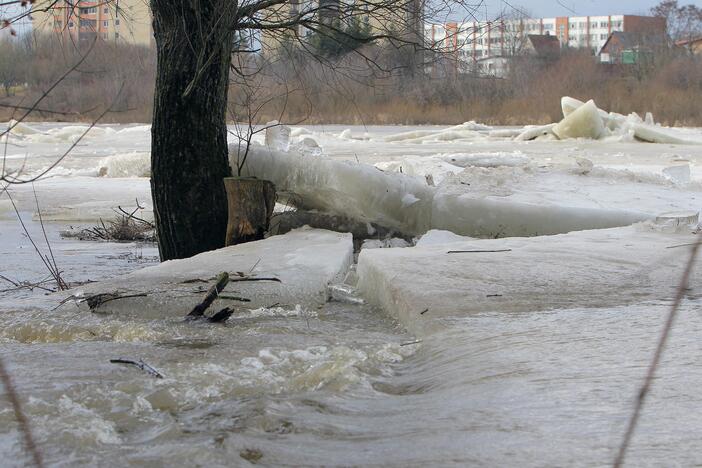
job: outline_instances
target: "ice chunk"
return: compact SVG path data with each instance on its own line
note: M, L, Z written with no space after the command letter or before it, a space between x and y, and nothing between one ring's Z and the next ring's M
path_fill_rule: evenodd
M553 133L561 139L576 138L582 138L597 139L604 134L604 125L599 110L595 105L594 101L590 100L572 112L553 128Z
M492 130L488 132L488 137L498 139L507 138L515 138L523 132L523 128L518 128L516 129L504 129Z
M696 227L699 222L699 212L693 211L677 211L675 212L668 212L660 214L656 217L656 223L666 225L670 225L674 227L685 226Z
M583 175L589 174L593 170L594 166L592 161L586 158L582 157L577 157L575 158L577 166L576 173Z
M308 129L303 127L295 127L297 128L292 128L291 131L290 136L292 137L296 137L308 135L311 135L312 133L313 132Z
M527 165L531 160L519 151L512 153L471 153L441 154L436 157L453 165L464 168L469 166L484 167L497 167L506 166L510 167Z
M290 134L291 132L289 127L281 124L277 121L272 121L265 124L265 145L272 149L284 151L288 150L290 142Z
M422 336L442 327L446 320L483 312L521 312L584 307L612 307L668 297L677 286L681 269L689 256L689 249L668 247L695 242L695 235L660 233L642 225L633 227L580 232L555 236L490 240L467 240L447 246L435 245L402 249L365 250L360 253L358 265L358 290L369 304L381 307L394 316L413 333ZM698 284L702 277L702 269L696 269L690 284Z
M634 132L636 138L647 142L669 144L697 144L673 135L671 131L666 131L658 127L640 123L636 123L630 125Z
M557 124L548 124L550 125L538 126L530 126L524 127L523 131L513 139L517 141L530 141L542 136L553 135L553 130Z
M471 121L445 129L435 130L418 130L391 135L384 137L382 141L389 142L411 142L448 141L482 138L486 135L480 132L488 132L493 128Z
M418 239L416 243L416 246L424 247L434 245L443 245L458 242L463 242L471 238L465 236L461 236L450 231L434 229L432 229Z
M104 159L100 162L99 169L99 175L109 177L150 177L151 168L150 159L150 153L146 152L131 152L133 153L117 154Z
M327 286L331 283L341 283L353 261L352 235L313 229L299 229L283 235L203 253L187 259L169 261L110 280L82 286L84 296L116 293L122 296L138 296L108 301L94 310L99 313L123 313L143 317L184 317L204 296L205 291L212 285L217 274L226 270L235 281L239 274L262 278L276 278L280 281L230 282L212 308L234 307L245 308L269 307L276 303L310 305L324 303L327 298ZM243 303L242 298L251 301Z
M662 172L667 179L677 184L686 184L690 183L691 179L690 165L686 164L684 165L677 165L664 168Z
M566 117L585 104L584 102L574 98L566 96L561 98L561 105L563 116Z
M460 172L462 168L447 162L440 157L428 156L423 157L417 156L406 156L401 159L394 161L376 163L375 167L387 172L396 172L425 179L429 175L435 183L439 183L450 174L454 174Z
M12 127L11 134L17 136L23 136L36 134L41 132L36 129L24 123L19 122L13 119L6 124L8 128Z

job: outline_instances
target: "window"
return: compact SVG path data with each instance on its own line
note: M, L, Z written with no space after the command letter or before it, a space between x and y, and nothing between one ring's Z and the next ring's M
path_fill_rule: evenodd
M68 28L72 28L74 25L73 21L69 21L68 26L70 27Z
M79 22L79 26L81 27L85 27L94 29L95 28L97 24L96 20L84 19L80 19Z
M120 36L118 32L115 32L115 39L119 39Z
M608 22L600 22L600 28L608 28Z
M109 14L109 10L106 6L103 10L103 13L107 14L108 12Z
M608 36L607 34L601 34L600 36L600 40L606 40Z
M108 21L103 21L103 25L104 27L108 27Z
M115 26L118 26L120 23L120 19L115 19Z
M88 7L86 8L79 8L79 12L81 15L86 14L94 14L97 12L97 8L95 7Z

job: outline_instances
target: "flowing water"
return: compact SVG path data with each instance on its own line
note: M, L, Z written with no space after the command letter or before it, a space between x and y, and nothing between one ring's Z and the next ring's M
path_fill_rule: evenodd
M394 320L372 308L332 302L317 310L297 308L258 309L236 315L225 325L192 325L178 319L150 321L96 315L68 307L50 311L56 300L35 291L4 292L0 322L0 351L15 382L41 452L50 466L236 466L245 464L335 466L590 466L610 463L670 303L664 302L610 309L566 310L524 314L486 313L453 322L445 330L416 343ZM684 306L629 455L632 466L689 466L701 462L698 454L702 374L702 322L699 299L689 298ZM97 279L143 266L155 253L153 247L143 247L138 258L133 244L81 243L53 238L52 243L66 275L80 280ZM27 240L6 220L3 225L4 271L40 278L41 269ZM22 466L28 461L9 403L3 396L0 400L0 452L4 457L3 466ZM134 367L109 363L114 358L142 359L165 376L159 380ZM38 223L28 223L37 235Z

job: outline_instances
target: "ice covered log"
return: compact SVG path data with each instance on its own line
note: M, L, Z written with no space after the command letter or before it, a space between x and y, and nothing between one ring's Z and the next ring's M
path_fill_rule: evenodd
M605 130L600 111L592 100L591 100L571 112L551 130L559 139L580 138L598 139L603 135Z
M284 152L252 144L242 175L264 178L273 182L278 190L279 202L288 202L303 209L313 209L378 224L410 235L424 233L430 226L433 191L424 180L399 174L387 173L368 165L347 161L338 161L312 154L306 154L294 151Z
M458 234L484 238L523 236L537 236L557 234L580 230L619 227L650 219L653 217L642 212L527 203L494 197L477 198L469 194L459 194L454 191L440 188L434 196L432 208L432 228L451 231Z
M264 240L242 244L200 254L186 259L169 261L110 280L90 284L68 293L85 297L101 294L115 294L123 298L104 302L95 309L95 313L120 313L147 318L184 317L197 304L201 302L207 289L213 284L215 276L224 271L230 273L231 281L211 307L213 313L224 307L259 308L277 304L291 306L299 305L308 306L326 302L328 284L342 281L353 260L352 235L313 229L299 229L280 236L274 236ZM257 278L276 278L281 281L241 281L241 275Z
M563 233L575 230L617 227L649 219L651 215L634 211L573 207L556 204L531 204L498 197L487 196L468 185L456 184L445 184L438 188L428 186L425 180L398 173L386 173L370 166L351 162L335 161L328 158L293 152L282 152L259 146L252 146L245 168L245 175L260 177L273 181L280 192L279 197L303 209L314 209L395 229L404 236L422 234L432 228L450 230L458 234L482 237L509 236L528 236Z
M613 307L673 297L691 247L684 245L695 241L695 235L659 232L644 224L625 228L579 232L554 236L489 240L466 240L443 245L397 249L364 250L360 253L357 271L359 279L358 289L367 301L386 310L416 335L422 336L440 328L449 320L485 312L513 313L572 308ZM689 284L698 284L702 278L702 269L696 268Z

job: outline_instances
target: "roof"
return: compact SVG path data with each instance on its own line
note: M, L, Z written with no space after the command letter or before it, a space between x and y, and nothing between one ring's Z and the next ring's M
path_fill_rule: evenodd
M537 55L547 55L558 54L560 51L560 43L557 37L552 35L531 35L530 33L527 37Z
M677 46L686 46L694 44L700 42L702 42L702 36L694 38L683 40L679 40L675 42L676 47Z
M614 40L618 40L622 50L635 49L645 47L647 48L665 46L666 40L665 35L660 33L639 33L615 31L611 33L607 40L598 53L598 55L604 52Z

